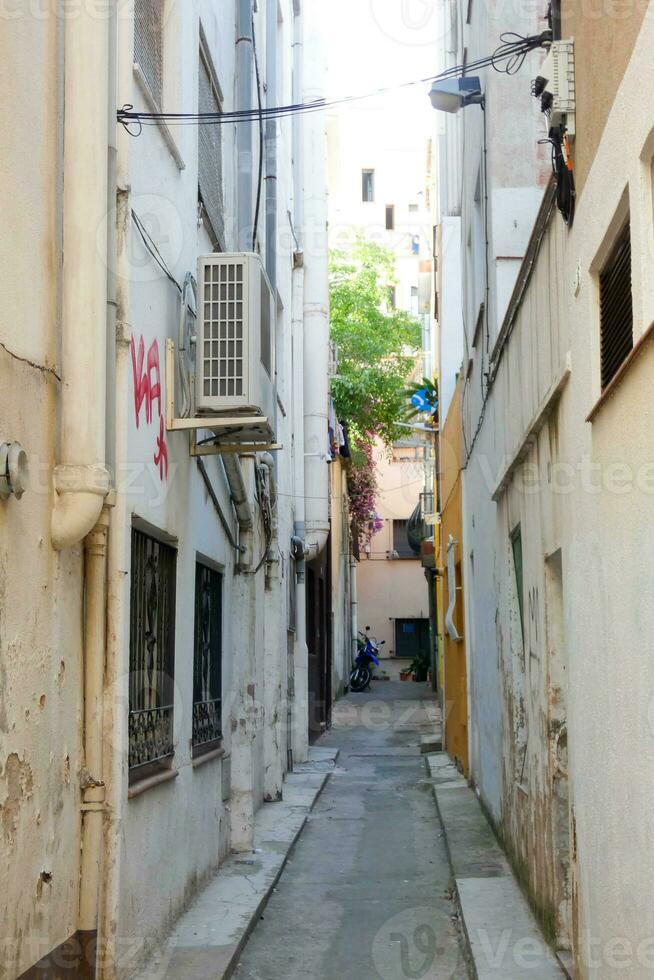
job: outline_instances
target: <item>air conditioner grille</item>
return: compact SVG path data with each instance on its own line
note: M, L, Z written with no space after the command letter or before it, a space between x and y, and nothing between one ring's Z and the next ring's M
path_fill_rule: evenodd
M242 396L244 392L244 367L243 330L244 326L243 291L244 267L242 262L210 264L205 265L203 344L203 390L205 396Z

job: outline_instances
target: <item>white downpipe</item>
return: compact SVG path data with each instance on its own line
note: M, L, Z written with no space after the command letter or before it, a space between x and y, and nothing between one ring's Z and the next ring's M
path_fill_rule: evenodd
M294 534L305 543L305 495L304 414L302 393L304 389L304 321L303 317L304 269L300 267L293 270L293 314L292 325L293 347L294 434L293 438L294 454ZM299 763L306 761L308 753L308 655L306 621L306 597L305 564L303 560L296 564L296 627L293 659L294 673L294 693L291 711L292 715L292 734L291 747L294 762ZM296 188L301 188L301 179L296 176Z
M64 148L62 325L61 464L54 469L55 496L51 530L53 546L59 550L79 543L96 525L110 484L105 464L107 277L107 234L102 232L106 219L107 199L109 20L85 6L74 16L65 17Z
M254 521L245 483L241 460L236 454L226 453L221 458L228 483L238 522L240 531L252 531Z
M84 674L84 768L81 779L82 797L82 839L78 928L81 933L93 933L98 927L99 902L101 879L105 809L105 790L103 760L103 699L106 631L105 604L107 573L107 534L109 522L109 508L104 508L100 519L85 541L86 566L85 571L86 594L84 640L85 653Z
M261 452L258 457L259 464L267 470L268 476L268 484L272 517L272 535L267 557L266 582L268 587L276 576L270 566L278 566L278 532L279 528L278 515L278 499L275 460L270 452Z
M304 445L304 284L305 272L304 265L297 262L292 275L293 415L293 454L294 534L305 543L305 468ZM308 754L308 654L306 630L306 598L305 567L303 559L296 564L296 627L293 654L293 683L290 708L291 722L291 752L293 762L300 763L306 761ZM293 221L299 250L305 249L304 221L304 143L307 118L296 114L293 118ZM304 44L304 19L300 0L294 0L293 73L293 102L299 103L303 96Z
M304 453L305 539L308 560L314 559L324 548L329 534L329 481L327 457L328 431L329 305L326 168L326 124L324 112L307 114L303 119L305 130L303 168L304 186L304 401ZM321 48L321 33L318 15L320 0L305 0L304 7L308 26L304 33L304 56L303 101L324 97L324 69Z
M350 607L351 613L350 617L351 621L351 661L353 665L358 653L358 603L357 580L357 562L354 556L350 556ZM349 676L349 671L347 663L346 665L346 683L348 682Z

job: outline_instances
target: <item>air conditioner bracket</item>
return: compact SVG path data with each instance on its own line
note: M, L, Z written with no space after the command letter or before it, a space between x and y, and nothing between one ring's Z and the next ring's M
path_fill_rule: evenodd
M227 415L206 415L181 418L175 416L175 345L171 339L166 339L165 376L166 389L165 402L165 418L167 431L188 431L190 435L190 455L197 456L258 451L275 451L283 448L281 444L266 439L264 433L270 430L269 421L265 416ZM212 432L216 438L197 444L197 430L206 430Z

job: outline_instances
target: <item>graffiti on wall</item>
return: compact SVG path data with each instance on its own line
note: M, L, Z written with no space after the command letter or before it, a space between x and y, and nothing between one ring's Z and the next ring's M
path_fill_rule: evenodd
M165 435L164 416L162 410L162 388L158 340L153 340L146 353L144 339L141 335L138 344L138 352L133 336L130 343L133 374L134 398L134 405L136 428L140 427L141 417L143 413L147 427L154 423L157 428L153 460L162 482L168 477L168 452Z

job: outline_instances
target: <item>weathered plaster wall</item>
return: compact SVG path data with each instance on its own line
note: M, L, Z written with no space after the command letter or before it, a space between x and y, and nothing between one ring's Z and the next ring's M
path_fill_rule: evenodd
M0 296L5 313L0 328L0 441L19 440L28 453L33 487L21 498L0 502L0 890L2 894L2 927L0 931L0 978L12 980L77 930L79 822L81 619L82 560L80 548L66 555L54 553L50 542L51 482L57 442L57 413L61 371L59 360L60 211L62 118L59 87L61 83L61 25L57 17L36 18L19 9L15 18L4 19L0 39L0 119L4 131L0 189Z
M653 117L646 93L653 81L650 53L654 27L646 17L588 173L571 232L554 212L500 365L476 448L465 476L466 543L473 552L475 576L484 529L494 528L493 584L497 601L486 606L481 588L469 590L469 617L485 619L487 633L496 625L496 646L486 652L501 669L500 703L503 707L502 791L498 825L544 923L562 944L571 937L575 948L575 976L597 980L649 977L652 969L652 866L648 841L652 775L646 747L651 736L651 693L654 687L647 640L652 622L652 605L646 585L651 541L651 376L654 365L650 340L590 422L586 419L600 395L598 269L630 209L635 343L654 321L652 200ZM511 536L520 525L523 547L523 621L521 626ZM494 503L491 497L508 463L522 446L523 456ZM589 44L586 57L602 58Z
M233 788L251 788L253 809L279 795L286 764L286 648L288 617L288 553L293 517L291 404L302 395L291 388L292 238L283 228L292 199L290 124L281 124L278 146L279 239L277 284L281 302L277 336L278 437L285 449L277 458L279 552L266 589L263 569L249 585L235 571L235 557L189 450L187 434L162 432L160 413L165 395L164 354L166 337L178 338L179 294L158 272L132 223L120 271L121 325L118 362L117 429L122 471L113 528L112 586L117 613L114 654L113 725L123 733L115 759L112 789L118 841L109 858L113 866L113 894L105 907L106 929L126 951L118 975L128 978L134 961L163 936L205 878L215 870L230 847L230 812L223 798L223 775ZM128 800L125 725L129 660L129 581L131 524L136 517L172 538L177 546L174 779ZM197 224L197 129L178 127L172 135L185 168L181 170L161 132L154 126L135 141L121 133L121 175L130 188L129 205L147 225L178 282L189 271L195 273L197 256L213 250L207 233ZM191 757L195 560L200 555L223 570L223 733L226 756L197 764ZM168 44L185 53L170 100L181 108L197 102L198 17L202 24L229 110L233 105L235 12L219 17L212 3L175 4L166 27ZM233 126L222 128L227 249L236 249L236 165ZM142 379L138 366L141 338L146 358L149 350L157 351L161 371L150 371L150 381L161 383L161 401L153 396L137 408L134 389ZM142 91L132 73L129 31L126 27L121 50L121 98L145 109ZM280 27L282 97L290 102L292 13L290 3L283 5L284 20ZM220 459L210 456L204 461L224 513L236 534L236 521ZM265 78L264 19L262 11L256 21ZM254 536L254 563L262 557L263 537L257 524ZM232 753L235 728L246 733L237 759ZM251 481L252 459L242 461L247 479ZM264 242L263 211L258 238ZM253 601L243 601L250 588Z

